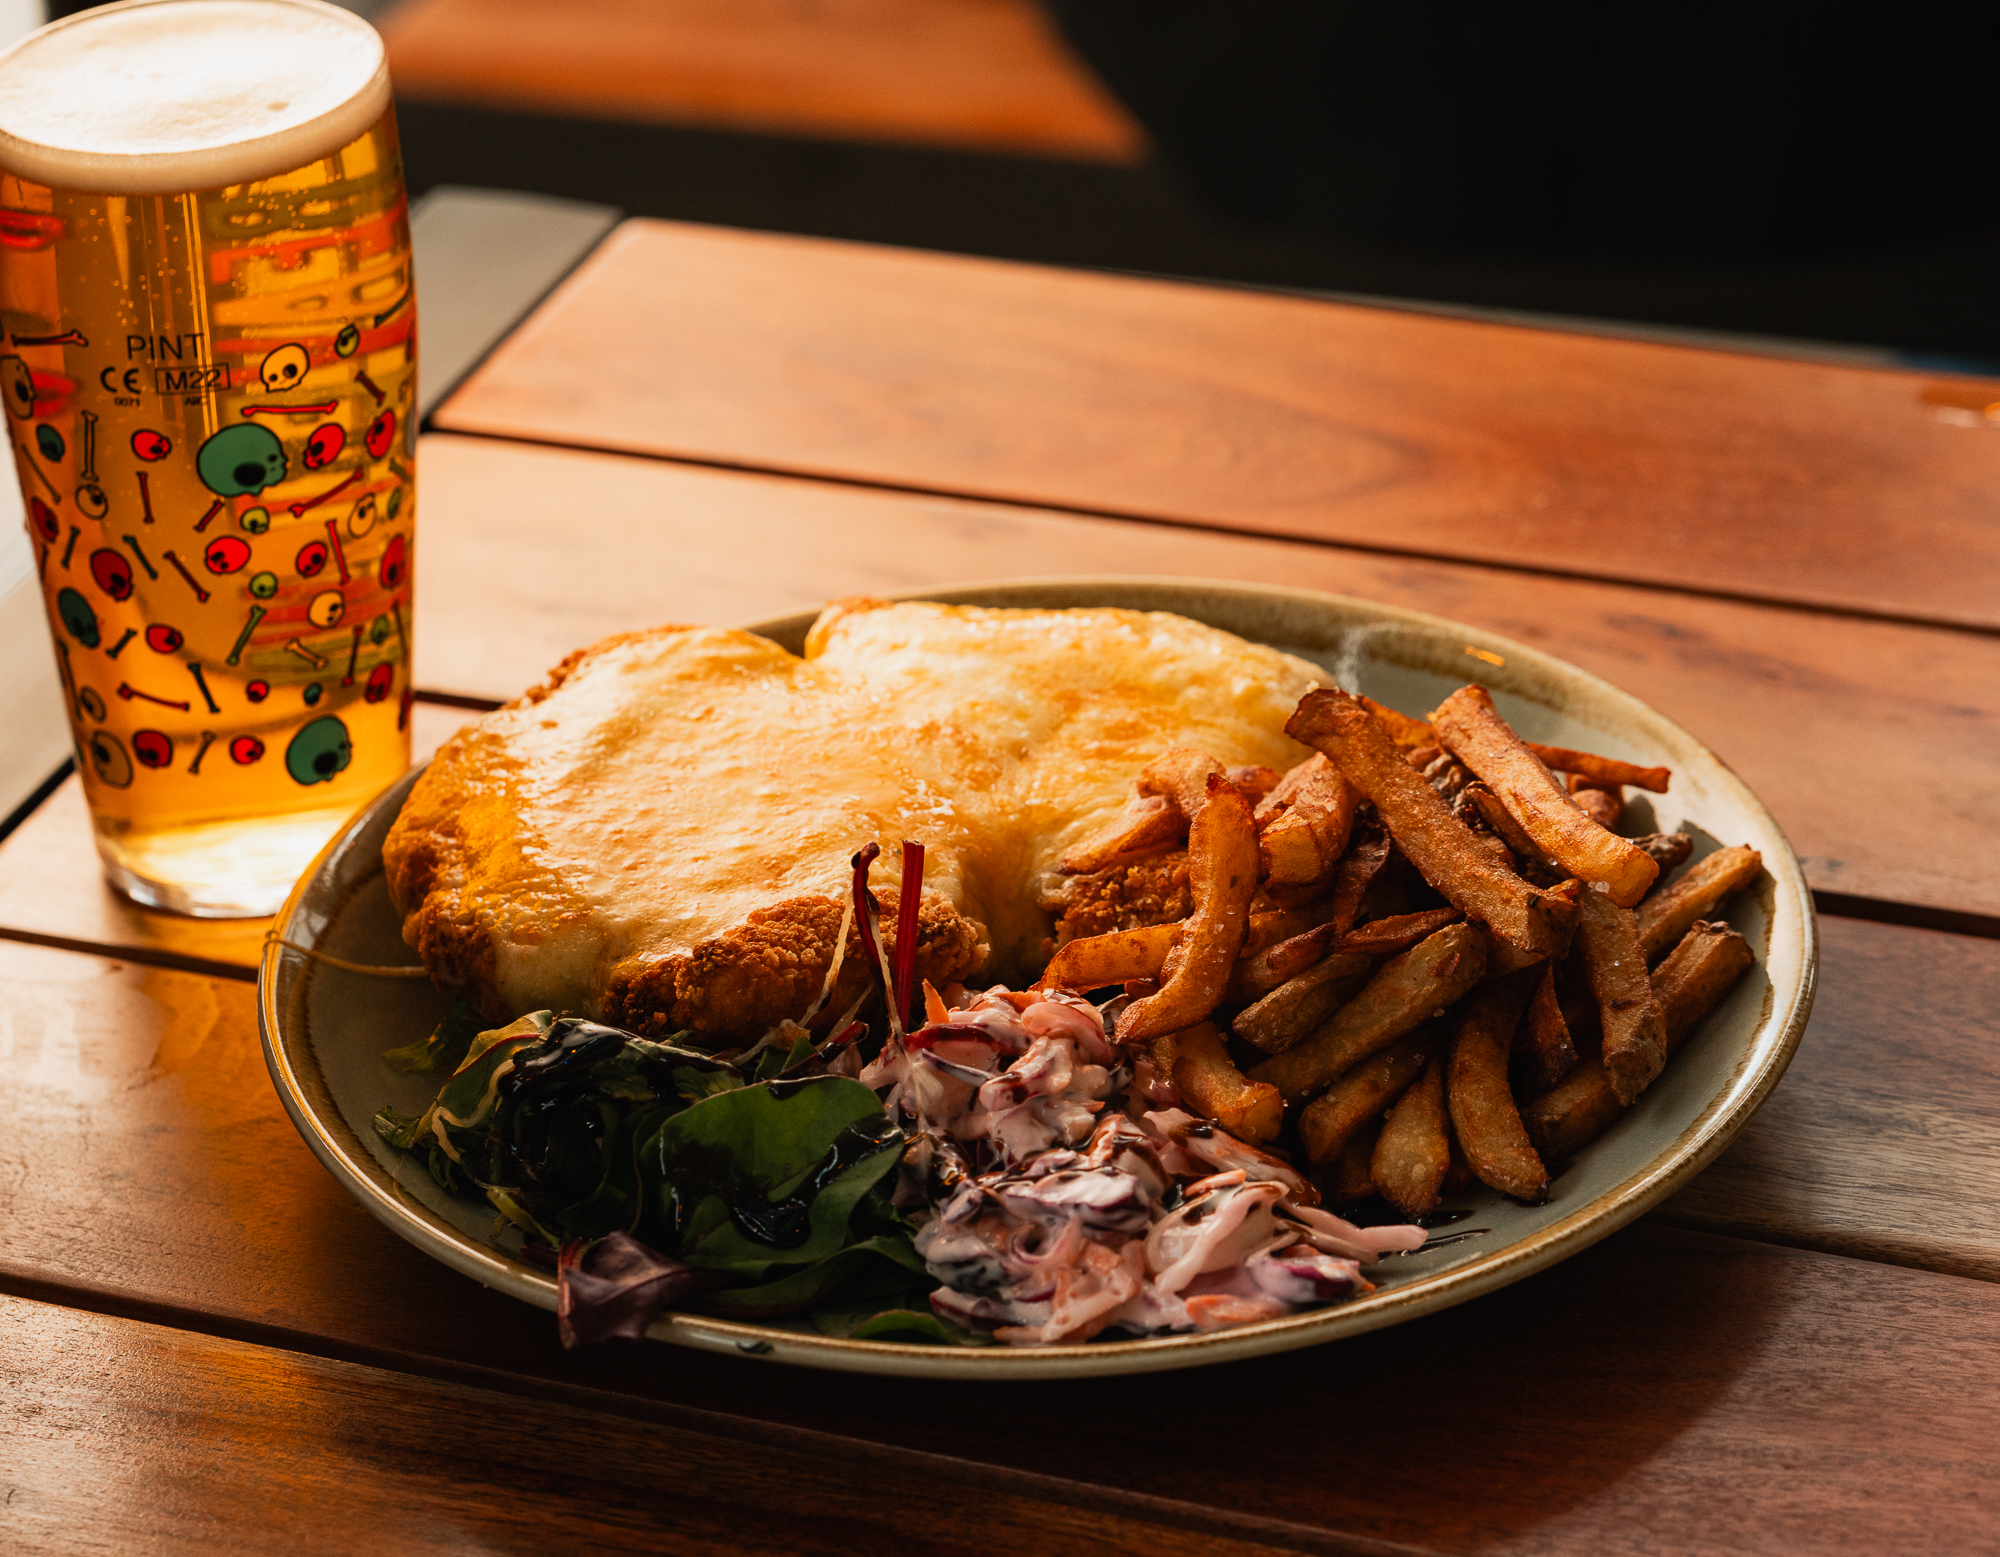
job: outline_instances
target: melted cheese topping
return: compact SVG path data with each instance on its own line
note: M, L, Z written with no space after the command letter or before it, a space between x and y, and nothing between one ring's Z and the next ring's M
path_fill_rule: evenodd
M1301 695L1327 678L1310 664L1174 615L1102 609L1054 611L864 603L831 609L812 630L804 660L748 633L700 627L631 637L594 652L542 703L489 715L442 752L436 775L466 846L460 898L494 938L496 989L511 1008L595 1009L615 967L669 958L742 923L752 911L798 896L843 897L852 853L873 838L885 847L876 883L895 882L902 838L927 846L924 884L988 927L996 973L1035 967L1049 922L1032 904L1032 880L1127 803L1139 768L1171 744L1197 745L1227 763L1261 763L1281 771L1308 754L1281 731ZM398 828L425 805L421 786Z

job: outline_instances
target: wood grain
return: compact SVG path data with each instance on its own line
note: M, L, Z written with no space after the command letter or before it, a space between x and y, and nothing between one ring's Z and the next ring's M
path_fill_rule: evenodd
M112 890L103 880L81 781L74 773L0 845L0 932L54 937L126 950L255 968L270 919L199 920L140 907ZM418 701L412 709L412 756L420 762L475 713L465 709Z
M1145 133L1065 45L1032 0L615 0L567 0L560 8L529 0L408 0L385 18L382 27L399 96L542 111L851 140L889 141L1116 163L1136 162L1144 152Z
M734 1554L881 1553L907 1549L913 1511L932 1510L937 1530L922 1546L949 1557L1054 1550L1141 1554L1249 1554L1283 1549L1229 1530L1277 1524L1045 1477L1015 1474L1006 1483L939 1454L906 1453L889 1462L863 1458L855 1445L801 1432L753 1446L708 1432L376 1369L0 1296L0 1372L8 1381L0 1431L0 1544L15 1557L90 1549L157 1553L609 1551ZM1325 1550L1372 1551L1374 1544L1328 1541ZM976 1501L977 1525L954 1514Z
M2000 1243L1988 1236L2000 1198L2000 942L1822 917L1823 957L1819 992L1805 1041L1779 1090L1721 1159L1662 1210L1675 1223L2000 1281Z
M2000 626L1999 427L1924 398L1933 382L1918 374L1773 360L1275 296L797 238L634 220L612 235L443 409L439 426L1141 516L1990 628ZM1960 383L1958 391L2000 398L2000 386Z

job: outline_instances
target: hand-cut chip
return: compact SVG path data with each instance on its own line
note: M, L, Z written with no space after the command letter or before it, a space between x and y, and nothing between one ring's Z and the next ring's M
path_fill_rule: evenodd
M1299 1115L1299 1135L1312 1165L1322 1166L1335 1159L1355 1132L1380 1118L1385 1109L1420 1075L1430 1057L1441 1050L1449 1035L1444 1023L1428 1023L1358 1065Z
M1672 771L1663 767L1645 767L1585 752L1530 742L1525 744L1549 769L1615 784L1643 788L1660 794L1668 791ZM1415 754L1437 745L1438 738L1431 723L1403 714L1363 695L1357 699L1377 715L1397 745Z
M1504 939L1524 951L1547 952L1558 937L1546 897L1495 862L1429 785L1400 758L1379 721L1354 698L1339 690L1323 689L1305 695L1286 732L1329 755L1356 788L1372 802L1398 845L1425 879L1462 912L1491 926Z
M1624 807L1622 786L1578 775L1570 775L1568 789L1573 803L1587 816L1608 831L1615 831L1622 819Z
M1531 1057L1538 1092L1556 1086L1575 1069L1578 1059L1572 1036L1563 1015L1556 990L1553 966L1545 968L1537 981L1518 1035L1521 1045Z
M1382 875L1395 851L1393 840L1379 822L1371 822L1365 827L1358 827L1347 851L1335 869L1327 898L1324 922L1335 924L1344 932L1353 926L1368 891Z
M1255 807L1280 783L1280 776L1270 768L1260 765L1238 765L1227 768L1225 776Z
M1620 1101L1628 1106L1659 1073L1665 1058L1661 1012L1648 978L1636 920L1631 911L1611 902L1609 894L1588 890L1581 895L1577 942L1586 975L1602 1019L1602 1056Z
M1668 793L1672 770L1662 767L1646 767L1571 749L1530 743L1530 747L1549 769L1612 785L1636 787L1659 793Z
M1376 960L1366 952L1334 953L1237 1014L1231 1025L1234 1034L1270 1054L1282 1053L1323 1022L1363 985Z
M1283 1102L1275 1087L1248 1081L1231 1061L1225 1044L1213 1024L1204 1021L1175 1035L1172 1079L1185 1104L1195 1112L1215 1121L1238 1138L1258 1145L1276 1137L1283 1122Z
M1175 846L1186 834L1188 822L1177 806L1165 795L1142 795L1130 802L1123 813L1103 831L1070 848L1063 857L1061 869L1064 874L1089 874Z
M1305 906L1266 912L1253 912L1241 957L1247 959L1316 928L1327 921L1326 903L1317 902Z
M1339 936L1334 923L1320 925L1240 961L1232 975L1227 1000L1245 1003L1255 1001L1317 964L1334 951L1360 952L1383 959L1412 947L1460 917L1457 910L1447 907L1379 919Z
M1384 1123L1371 1159L1370 1172L1380 1195L1413 1221L1435 1209L1450 1164L1451 1144L1447 1130L1443 1055L1433 1054L1420 1076L1393 1105Z
M1479 932L1468 924L1449 926L1380 967L1360 992L1308 1038L1257 1066L1250 1077L1277 1085L1288 1103L1308 1098L1388 1044L1453 1003L1479 981L1485 969L1485 948Z
M1267 800L1277 800L1282 790L1284 811L1269 820L1260 832L1260 856L1266 881L1274 885L1302 885L1321 881L1331 873L1347 847L1359 796L1325 755L1317 753L1291 772Z
M1432 723L1441 741L1497 795L1544 855L1583 880L1606 883L1615 902L1626 908L1637 902L1657 877L1657 866L1642 850L1595 823L1576 806L1550 772L1500 716L1485 688L1469 684L1450 696L1433 712Z
M1449 1053L1447 1096L1453 1133L1475 1175L1488 1187L1534 1205L1547 1200L1549 1181L1545 1167L1531 1145L1510 1089L1508 1075L1511 1040L1529 997L1533 975L1518 975L1488 984L1474 996L1453 1037Z
M1227 1002L1245 1004L1256 1001L1320 962L1339 938L1335 926L1328 924L1315 927L1238 962L1232 973L1226 997Z
M1147 764L1137 781L1140 794L1163 796L1170 800L1185 818L1191 821L1205 803L1208 791L1207 780L1212 775L1222 778L1225 766L1217 759L1194 747L1174 746Z
M1371 955L1387 957L1409 949L1460 918L1457 909L1444 907L1382 918L1351 930L1339 940L1334 949L1342 951L1365 951Z
M1158 976L1183 925L1175 923L1072 940L1057 950L1037 986L1070 990L1090 990Z
M1376 1187L1372 1172L1372 1155L1382 1127L1379 1122L1370 1122L1351 1135L1330 1172L1329 1199L1333 1206L1349 1206L1374 1194Z
M1726 897L1754 881L1762 869L1760 853L1746 846L1734 846L1719 850L1695 863L1676 881L1650 896L1638 908L1638 926L1642 948L1649 961L1677 943L1691 924L1713 911Z
M1482 781L1475 780L1462 790L1465 802L1473 807L1502 843L1520 860L1530 862L1544 862L1548 857L1497 794Z
M1133 1002L1119 1019L1118 1038L1128 1043L1166 1031L1179 1031L1206 1019L1221 1001L1247 930L1249 905L1256 890L1256 837L1249 803L1217 773L1209 777L1207 798L1190 829L1190 886L1196 906L1173 949L1178 962L1156 995Z
M1714 1009L1756 959L1743 937L1723 922L1702 922L1692 926L1678 946L1652 975L1652 984L1661 1007L1667 1052L1676 1050L1696 1025ZM1522 1112L1522 1121L1544 1162L1565 1162L1624 1112L1602 1061L1592 1060L1579 1067L1565 1082L1528 1104Z
M1428 747L1438 747L1436 734L1429 722L1406 715L1364 695L1356 694L1356 701L1373 713L1389 735L1393 743L1406 751L1416 752Z

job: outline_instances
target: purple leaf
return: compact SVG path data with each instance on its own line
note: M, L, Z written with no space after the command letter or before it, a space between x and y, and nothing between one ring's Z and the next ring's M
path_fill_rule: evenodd
M594 1243L576 1239L563 1244L558 1261L559 1292L557 1314L560 1339L566 1349L618 1337L638 1340L659 1314L683 1298L718 1285L723 1278L716 1272L699 1270L661 1254L624 1233L617 1231Z

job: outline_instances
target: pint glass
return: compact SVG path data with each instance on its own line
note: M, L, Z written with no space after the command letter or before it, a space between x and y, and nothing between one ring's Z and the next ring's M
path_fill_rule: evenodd
M270 913L339 823L408 767L416 321L406 203L383 46L365 21L318 0L129 0L45 27L0 58L0 391L97 844L111 883L141 903L204 916Z

